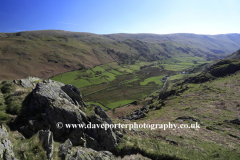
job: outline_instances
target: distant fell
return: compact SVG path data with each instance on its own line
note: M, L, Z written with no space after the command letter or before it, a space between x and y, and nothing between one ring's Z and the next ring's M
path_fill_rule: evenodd
M166 35L144 34L121 34L101 35L89 33L75 32L56 30L41 30L39 31L28 31L13 33L0 33L0 80L5 79L17 79L29 76L34 76L42 78L48 78L54 75L73 70L89 67L91 68L98 65L114 62L121 64L134 64L135 61L146 61L144 62L158 61L170 59L176 62L178 58L191 57L199 57L200 59L211 60L222 58L228 55L234 51L240 48L240 38L239 34L232 34L211 36L190 34L172 34Z
M160 43L167 42L176 42L192 46L198 48L204 48L208 51L212 53L221 54L230 54L240 48L240 34L235 33L231 34L208 35L202 35L186 33L166 34L125 34L121 33L119 34L113 34L105 35L105 36L114 40L121 41L123 41L127 39L135 39L148 42Z

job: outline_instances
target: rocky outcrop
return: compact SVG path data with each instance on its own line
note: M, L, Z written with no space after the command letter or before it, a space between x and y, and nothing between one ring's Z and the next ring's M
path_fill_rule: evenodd
M70 84L68 84L60 88L74 101L75 105L79 105L79 104L84 107L87 107L82 98L82 95L79 89L74 86Z
M230 123L238 125L240 125L240 120L239 119L236 119L232 120L224 120L224 122Z
M178 121L189 121L200 122L200 120L196 118L187 116L181 116L183 117L179 117L175 120Z
M11 142L8 138L8 136L9 136L7 131L5 127L2 125L0 125L0 159L7 160L18 160L15 157L13 150L13 147Z
M112 150L117 144L121 138L114 133L116 132L114 129L110 128L105 129L100 127L102 125L113 124L110 118L102 108L98 106L94 106L89 117L81 110L85 110L85 104L82 98L80 91L75 87L71 85L65 85L61 83L50 80L36 84L36 88L32 92L32 96L29 104L25 110L26 113L21 113L28 116L23 119L27 119L24 123L20 124L18 128L25 136L30 137L36 133L41 130L49 130L53 133L54 140L58 141L63 142L69 139L74 146L80 145L85 146L92 148L96 150ZM100 126L93 128L87 128L82 126L92 125L90 124L97 124ZM66 126L66 124L72 124L76 126ZM20 113L19 117L22 115ZM16 121L17 124L19 121Z
M138 110L136 110L130 114L125 117L122 117L123 120L135 120L146 117L146 113L150 112L149 111L148 109L150 108L147 106L145 106L143 107Z
M96 106L95 109L95 113L101 117L102 119L103 120L107 122L109 124L113 124L112 120L111 119L104 110L104 109L99 106Z
M46 131L42 130L38 132L38 133L40 144L42 144L42 147L45 149L46 153L48 159L51 159L53 154L53 135L51 131L47 130Z
M40 79L36 77L29 77L25 79L15 80L13 80L14 83L21 86L25 88L30 88L35 87L36 84L34 82L41 80Z
M86 137L87 142L86 146L90 148L92 148L96 150L100 150L101 149L106 150L110 150L117 146L117 139L116 135L113 130L112 128L107 128L107 129L99 127L98 129L91 129L87 130L87 134L88 134ZM101 124L105 125L109 124L101 118L101 117L96 114L90 117L90 119L92 124L97 124L101 125Z
M69 139L64 142L59 148L58 156L62 159L60 160L96 160L115 160L116 158L111 152L107 151L100 151L98 152L90 148L77 148L77 150L75 154L73 153L72 148L72 144L70 140Z
M59 147L58 151L59 149L58 156L59 157L63 160L71 159L73 156L71 151L72 147L72 142L68 139Z

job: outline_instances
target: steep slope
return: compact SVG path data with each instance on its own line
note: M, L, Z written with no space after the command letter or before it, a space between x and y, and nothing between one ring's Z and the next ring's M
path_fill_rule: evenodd
M226 59L235 59L240 58L240 50L237 50L237 51L226 57Z
M221 54L229 54L240 48L240 34L230 34L210 35L201 35L184 33L180 33L178 34L167 34L163 35L153 34L115 34L105 35L105 36L114 40L123 41L127 39L135 39L143 41L152 42L156 43L159 42L176 42L180 43L201 49L203 49L204 48L206 52Z
M139 110L143 109L147 110L142 119L134 120L135 124L163 124L168 129L154 127L156 128L152 130L148 129L136 129L135 134L130 134L124 137L125 140L118 147L118 151L123 153L124 151L131 150L137 150L143 153L150 154L156 157L160 154L163 155L170 155L180 159L239 159L240 147L240 131L239 109L240 103L239 99L240 87L239 83L240 73L235 71L240 70L239 64L240 64L239 58L234 60L225 60L217 63L205 71L206 72L217 71L212 75L218 77L209 81L204 81L199 84L193 83L189 81L181 82L175 85L162 96L162 94L158 100L153 98L149 103ZM238 64L238 68L234 71L230 66ZM187 127L179 127L184 124ZM195 79L200 78L197 75ZM126 113L127 108L124 109ZM173 128L175 124L177 127ZM136 113L137 111L132 112Z
M131 36L120 41L119 38L115 40L111 37L119 35L99 35L88 33L73 32L57 30L44 30L42 31L32 31L13 33L1 33L0 42L0 79L15 79L29 76L34 76L42 78L48 78L57 74L86 67L92 67L110 62L127 63L138 60L139 61L152 61L172 58L185 57L191 57L196 56L206 60L209 60L221 58L229 52L227 51L239 45L237 39L238 35L232 36L233 41L225 41L228 46L222 44L222 40L218 42L216 38L209 44L205 43L205 39L199 40L200 39L198 35L185 34L167 35L163 40L159 40L159 35L148 35L144 38L145 34L139 38L139 40ZM223 50L224 46L228 49ZM225 37L229 37L229 35L225 35ZM211 48L211 45L216 46ZM147 41L146 39L151 39Z
M223 77L227 75L232 74L240 70L240 59L230 59L226 60L222 60L213 65L198 75L189 79L186 80L186 82L197 83L201 83L206 82L206 81L215 79L219 77Z

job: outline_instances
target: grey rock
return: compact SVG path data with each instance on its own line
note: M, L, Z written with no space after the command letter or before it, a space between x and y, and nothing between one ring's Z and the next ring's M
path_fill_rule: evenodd
M58 129L56 125L58 122L62 122L64 124L84 124L84 121L87 122L87 118L85 114L77 107L69 96L65 92L60 89L65 84L49 80L51 81L45 81L45 83L38 83L36 87L33 91L33 96L29 108L30 113L31 117L29 117L29 121L28 125L21 128L21 131L26 135L30 136L40 130L45 130L49 129L53 132L54 138L61 141L65 141L68 137L68 136L75 137L75 139L83 137L82 131L77 134L75 129L72 131L67 128ZM74 131L76 133L70 133ZM74 145L78 145L77 143Z
M87 106L83 100L82 97L82 95L79 89L74 86L70 84L68 84L60 88L74 101L75 105L81 104L80 105L83 107L87 107Z
M98 115L105 121L109 124L113 124L112 120L111 119L103 109L104 108L99 107L101 106L96 106L95 109L95 113Z
M15 156L13 152L13 147L10 140L6 139L2 141L0 145L0 158L2 158L4 160L17 160L15 157Z
M146 114L150 111L148 109L150 108L147 106L145 106L143 107L138 110L133 111L133 112L125 117L122 117L122 119L126 121L131 120L135 120L146 117Z
M0 125L0 159L7 160L18 160L15 157L13 150L13 147L11 142L8 138L8 136L9 136L7 131L5 127L2 125Z
M116 160L116 158L111 152L107 151L96 151L90 148L77 148L77 150L75 154L73 155L71 150L68 150L68 154L66 155L69 155L64 158L61 159L64 160L62 159L67 160Z
M13 80L14 83L21 86L26 88L30 88L34 87L34 83L33 82L41 80L39 78L35 77L29 77L25 79L15 80Z
M111 150L116 146L119 141L119 137L115 135L115 130L110 128L106 130L100 127L94 128L80 128L79 125L96 124L113 124L110 118L102 108L96 105L92 110L96 113L90 117L87 117L86 115L77 104L83 102L81 94L79 90L75 87L71 85L65 85L61 83L50 80L45 80L45 81L36 85L36 88L32 92L32 98L27 110L29 117L27 117L27 123L22 124L19 128L20 130L25 136L30 137L36 133L41 130L49 130L53 133L54 140L59 141L66 141L68 138L74 146L80 145L90 147L96 150ZM74 129L71 125L71 128L67 127L66 124L75 124ZM58 122L61 122L62 127L60 130L58 127Z
M21 79L20 81L20 85L26 88L30 88L33 87L33 86L29 80L25 79Z
M53 154L54 145L53 144L53 135L51 131L47 130L46 131L42 130L38 132L39 136L40 144L42 144L42 147L45 149L46 153L48 159L51 159Z
M107 129L99 127L100 128L95 128L87 131L88 134L92 136L89 136L95 140L97 140L95 142L91 139L86 139L87 143L87 147L94 148L92 149L99 150L110 150L117 146L117 139L116 135L113 130L113 129L109 127ZM99 126L103 124L103 125L107 125L110 124L102 120L101 117L95 114L96 115L91 116L91 123L94 124L98 124ZM93 144L97 141L97 144L98 145Z
M79 149L74 156L76 160L91 160L94 158L92 156L87 154L87 153L80 149Z
M97 160L115 160L116 159L112 154L111 152L105 151L102 151L98 152L96 156L94 158Z
M5 127L1 124L0 127L0 140L7 138L8 138L9 135Z
M179 117L175 120L178 121L191 121L200 122L200 120L199 119L187 116L181 116L183 117Z
M72 145L72 144L70 140L68 139L59 147L58 151L59 149L58 156L59 158L60 156L62 160L66 160L72 157L72 151L71 153Z

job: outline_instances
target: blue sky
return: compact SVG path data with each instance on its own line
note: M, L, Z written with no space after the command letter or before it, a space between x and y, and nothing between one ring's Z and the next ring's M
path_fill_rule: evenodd
M34 30L40 30L53 29L80 32L87 32L99 34L124 33L154 33L158 34L181 33L212 34L240 33L240 1L238 0L67 0L0 0L0 32L16 32Z

